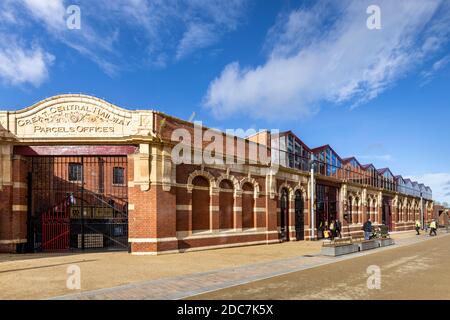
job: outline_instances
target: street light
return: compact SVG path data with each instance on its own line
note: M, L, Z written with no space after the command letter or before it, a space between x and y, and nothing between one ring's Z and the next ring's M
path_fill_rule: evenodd
M311 229L311 240L315 240L315 225L314 204L315 194L314 185L314 154L311 154L310 183L310 201Z

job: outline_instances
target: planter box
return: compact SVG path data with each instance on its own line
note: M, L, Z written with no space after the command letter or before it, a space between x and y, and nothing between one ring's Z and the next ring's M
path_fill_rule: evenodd
M365 240L357 244L359 248L359 251L363 251L373 249L380 247L379 246L378 242L375 240Z
M378 243L379 247L381 247L393 245L395 244L394 240L390 238L382 238L374 240Z
M328 246L323 246L321 249L321 254L327 256L338 256L352 253L357 252L359 251L358 245L352 244L342 244L344 245Z

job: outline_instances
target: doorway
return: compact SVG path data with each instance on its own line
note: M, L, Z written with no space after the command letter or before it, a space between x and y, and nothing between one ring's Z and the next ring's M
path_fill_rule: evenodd
M98 250L111 249L128 249L128 215L127 156L33 156L31 160L31 170L28 181L30 193L29 204L29 237L33 251L57 251L73 249L94 249Z
M382 224L387 226L389 231L392 231L392 212L391 208L392 202L392 198L388 197L383 197L382 216Z
M295 194L295 224L296 236L296 240L304 240L304 202L303 197L300 191L298 189Z
M338 188L333 186L318 184L317 183L316 188L316 224L318 239L324 238L323 233L328 227L332 221L338 219Z
M279 219L280 235L280 239L283 241L288 241L289 239L288 221L289 205L288 189L283 189L281 193L280 202L280 214Z

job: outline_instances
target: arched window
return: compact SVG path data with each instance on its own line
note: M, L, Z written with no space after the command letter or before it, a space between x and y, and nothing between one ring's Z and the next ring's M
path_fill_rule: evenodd
M205 178L201 176L198 176L193 179L192 202L192 231L201 231L210 230L210 200L209 181Z
M350 224L353 222L353 199L350 195L350 197L348 197L347 210L347 217L346 219L349 225Z
M359 200L360 202L359 198L355 198L355 216L354 223L358 223L362 222L360 220L360 211Z
M295 224L296 236L296 240L304 240L304 202L302 194L298 189L295 193Z
M245 229L255 228L254 205L255 202L254 197L254 190L253 185L249 183L245 183L242 188L243 193L242 194L242 228Z
M219 200L219 229L234 229L234 216L233 209L234 205L233 186L232 182L228 180L222 180L219 186L220 187Z
M288 223L289 203L288 194L289 194L288 190L285 188L283 188L280 198L280 213L278 223L279 228L280 226L281 235L281 239L285 240L289 240L288 235L287 229Z

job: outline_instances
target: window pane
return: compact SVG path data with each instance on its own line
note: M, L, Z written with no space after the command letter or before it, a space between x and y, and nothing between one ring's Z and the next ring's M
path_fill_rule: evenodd
M124 184L125 179L124 178L124 168L118 167L114 167L113 170L113 184Z
M78 163L69 163L69 168L68 166L69 174L68 172L69 180L70 181L81 181L82 179L83 172L82 169L82 165Z

